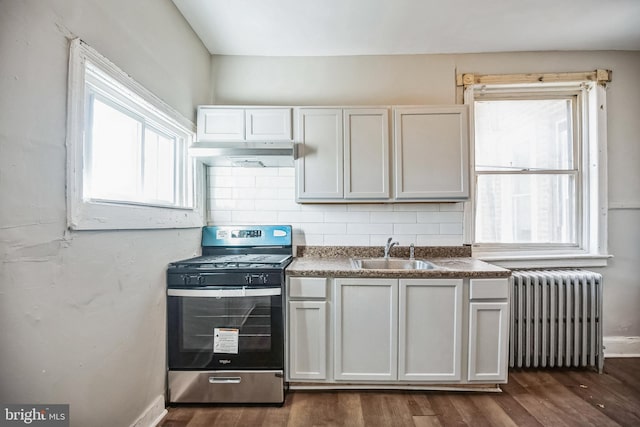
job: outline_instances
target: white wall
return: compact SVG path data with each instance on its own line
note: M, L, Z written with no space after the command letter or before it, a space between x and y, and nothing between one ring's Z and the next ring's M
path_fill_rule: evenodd
M165 390L165 274L167 262L195 255L199 248L200 230L70 232L66 230L65 184L66 164L65 137L69 37L78 36L192 121L196 105L210 100L210 56L170 0L21 0L0 1L0 392L0 403L70 403L72 426L130 426Z
M293 225L293 245L360 246L383 246L390 235L403 247L412 243L422 246L458 246L463 244L463 203L338 204L295 204L295 180L293 167L271 168L244 168L216 167L209 169L209 222L216 225L235 224L263 224L268 223Z
M608 88L608 145L609 167L609 250L615 257L606 269L601 269L605 277L604 306L604 336L640 336L640 209L640 119L640 86L637 79L640 74L640 52L548 52L462 55L424 55L288 58L213 56L212 61L213 68L214 100L216 104L327 105L452 104L458 100L455 84L456 73L514 73L586 71L601 68L613 70L613 81ZM316 211L329 216L333 207L318 207ZM339 244L340 239L325 239L324 244ZM347 243L351 238L347 232L343 241Z

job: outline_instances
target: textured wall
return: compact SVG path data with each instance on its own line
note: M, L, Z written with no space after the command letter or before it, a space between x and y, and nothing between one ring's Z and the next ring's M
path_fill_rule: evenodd
M65 178L66 172L66 110L69 39L78 36L184 115L194 121L195 106L209 101L210 87L210 56L170 1L84 0L4 0L0 1L0 217L0 401L8 403L70 403L71 426L129 426L165 393L165 270L168 262L193 255L199 250L199 229L177 230L70 232L66 230Z

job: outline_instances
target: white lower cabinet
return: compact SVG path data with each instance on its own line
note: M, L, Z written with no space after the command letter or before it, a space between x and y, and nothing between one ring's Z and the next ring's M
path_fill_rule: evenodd
M469 356L468 381L495 382L506 380L507 352L508 302L472 302L470 304Z
M470 285L469 322L469 329L468 382L507 382L507 371L509 314L508 293L508 279L472 279Z
M339 380L361 380L388 381L397 379L397 337L398 281L394 279L335 279L335 317L334 360L334 379Z
M335 279L335 329L334 376L335 380L404 381L459 381L461 376L462 312L463 279L357 279Z
M461 380L462 309L463 279L400 279L399 284L400 302L398 379L409 381L438 381L445 382Z
M326 333L327 317L327 303L323 301L289 301L289 340L290 344L289 351L289 377L292 379L323 380L327 379L327 337Z
M288 366L287 379L291 382L307 382L326 383L327 387L358 384L416 385L443 384L491 384L507 382L509 288L507 279L414 279L289 277L288 281L287 302L287 344Z
M287 279L287 354L288 360L287 379L292 380L320 381L327 380L329 342L327 333L329 324L328 293L328 285L329 279L314 277L292 277Z

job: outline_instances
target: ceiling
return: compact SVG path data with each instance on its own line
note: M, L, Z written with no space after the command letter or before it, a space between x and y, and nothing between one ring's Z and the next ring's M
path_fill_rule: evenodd
M172 0L212 54L274 56L316 56L455 53L568 50L640 50L640 0L369 0Z

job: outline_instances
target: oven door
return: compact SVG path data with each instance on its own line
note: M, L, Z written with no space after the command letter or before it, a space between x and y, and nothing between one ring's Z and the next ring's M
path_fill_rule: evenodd
M217 288L183 289L168 289L168 366L170 370L194 370L283 369L284 361L284 336L282 291L281 287L275 288L227 289Z

